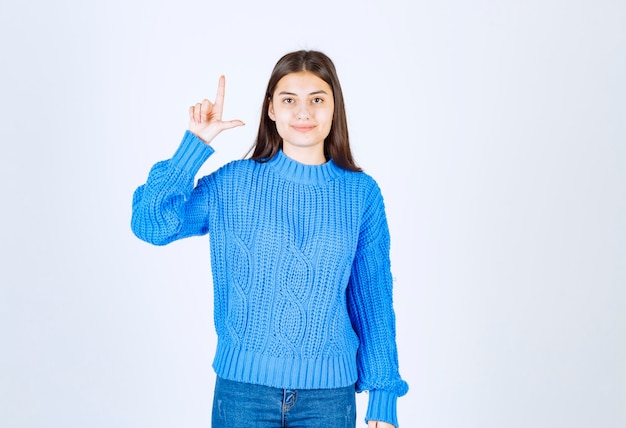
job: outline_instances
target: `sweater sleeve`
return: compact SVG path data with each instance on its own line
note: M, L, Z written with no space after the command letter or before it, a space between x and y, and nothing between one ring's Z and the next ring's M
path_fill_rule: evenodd
M202 179L194 189L194 177L202 165L214 151L191 132L186 131L180 146L171 159L159 162L152 167L146 183L137 188L133 195L131 228L138 238L155 245L165 245L175 240L190 236L206 234L209 191Z
M357 248L347 292L348 306L352 322L360 341L357 357L358 369L357 392L369 390L369 401L365 421L374 420L386 422L398 426L396 406L397 398L408 392L408 384L400 378L395 333L395 316L392 299L392 279L390 265L390 239L382 195L378 186L374 184L367 198L366 207L361 226Z

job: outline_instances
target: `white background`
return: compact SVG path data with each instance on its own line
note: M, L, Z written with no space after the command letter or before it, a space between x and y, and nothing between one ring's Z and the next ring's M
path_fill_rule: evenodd
M335 61L345 93L352 144L358 163L379 182L385 196L390 223L401 372L411 391L398 402L402 427L536 428L568 427L623 428L626 422L626 5L623 1L496 0L388 1L119 1L3 2L0 8L0 194L2 201L0 216L0 426L9 428L78 427L209 427L214 374L210 366L215 348L208 238L188 239L159 249L135 239L129 228L132 192L146 177L152 163L172 156L187 125L187 106L205 97L213 98L219 74L227 75L225 119L243 119L248 125L222 134L214 144L218 152L203 168L202 174L245 154L255 135L265 86L273 65L283 53L302 48L323 50ZM359 420L364 416L365 396L359 396Z

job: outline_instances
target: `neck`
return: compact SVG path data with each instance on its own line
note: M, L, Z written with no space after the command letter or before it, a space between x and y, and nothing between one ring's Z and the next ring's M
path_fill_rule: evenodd
M324 185L333 180L342 174L342 169L335 165L332 160L319 165L303 164L289 157L281 150L267 162L267 165L273 169L278 174L288 181L301 184L312 185Z
M323 150L323 144L309 147L300 147L287 144L283 144L283 149L284 154L293 160L306 165L321 165L327 162Z

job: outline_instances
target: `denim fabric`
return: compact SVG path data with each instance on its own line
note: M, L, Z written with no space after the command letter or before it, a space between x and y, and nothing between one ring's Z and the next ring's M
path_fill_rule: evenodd
M212 428L306 428L311 427L354 428L356 424L355 386L353 385L347 387L331 389L303 389L295 390L276 388L232 381L217 377L214 396L212 416Z

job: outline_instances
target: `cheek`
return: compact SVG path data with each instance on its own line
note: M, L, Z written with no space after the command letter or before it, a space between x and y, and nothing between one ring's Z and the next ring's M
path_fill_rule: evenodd
M323 120L327 128L330 128L332 124L333 118L333 112L331 109L330 111L326 111L323 116Z
M285 114L280 114L280 113L275 115L275 121L277 128L284 128L288 126L289 120L286 116Z
M289 120L284 113L278 112L277 114L275 111L274 117L274 121L276 129L278 133L281 137L282 137L286 136L284 135L289 132Z
M290 116L289 111L285 109L278 109L274 111L274 116L275 120L277 123L282 122L286 122L289 120Z

